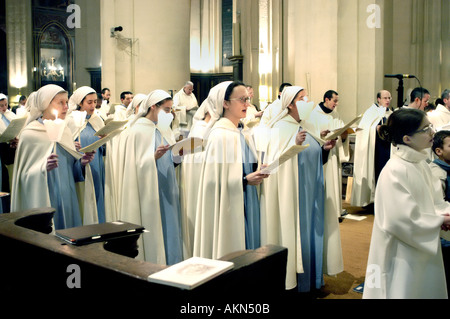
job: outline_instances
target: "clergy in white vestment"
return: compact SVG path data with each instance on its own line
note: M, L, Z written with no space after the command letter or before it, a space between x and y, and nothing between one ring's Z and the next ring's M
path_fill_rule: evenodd
M96 107L97 95L96 91L90 87L86 86L83 86L75 90L69 100L69 111L71 113L67 116L68 126L73 125L73 111L86 112L85 122L82 127L74 129L78 131L77 133L77 140L80 144L81 148L88 146L100 139L95 133L105 126L103 119L95 112ZM106 146L104 145L97 149L93 159L90 165L94 181L95 192L98 215L98 222L103 223L106 221L105 216L105 169L104 158L106 150Z
M323 284L323 275L322 262L323 258L324 188L322 152L330 149L335 145L334 141L326 142L323 146L311 135L302 128L298 107L306 96L306 90L297 86L291 86L284 89L281 96L281 111L273 117L269 125L272 131L270 140L268 144L266 162L269 163L276 159L285 151L294 145L310 145L304 151L288 160L279 167L277 171L264 181L261 192L261 234L262 244L273 244L288 247L288 254L286 280L285 288L289 290L297 287L298 292L307 292L313 289L320 289Z
M179 195L174 166L175 162L174 157L179 154L172 154L168 147L172 142L172 136L166 136L166 130L158 129L159 113L172 107L172 98L168 93L162 90L155 90L150 93L140 105L138 114L131 124L129 131L124 141L125 153L123 172L123 180L118 196L122 196L119 209L119 219L142 225L148 230L141 235L138 258L155 263L171 265L182 261L183 257Z
M331 275L336 275L344 270L339 223L339 219L342 209L342 163L349 161L349 143L348 134L346 132L337 139L335 147L329 152L327 161L324 167L325 189L324 240L324 273ZM313 109L307 121L317 128L316 134L320 137L320 132L327 130L331 131L342 127L346 124L342 121L337 109L339 101L339 96L337 92L330 90L324 94L323 102L320 103Z
M179 109L179 111L176 111L176 121L178 126L173 128L176 129L182 124L186 125L186 129L189 131L192 125L192 120L195 114L198 109L198 102L196 97L193 92L194 84L190 81L185 83L184 87L175 94L173 98L173 109Z
M244 84L240 82L223 82L212 88L207 99L207 109L211 116L207 128L207 144L205 150L205 156L201 170L194 240L193 255L206 258L218 259L230 253L247 249L257 249L260 245L260 219L259 202L256 185L260 184L267 176L257 169L257 158L255 146L248 129L242 126L240 120L245 117L249 100L247 91Z
M111 105L110 104L110 99L111 93L109 89L107 88L103 88L101 92L102 98L101 102L101 106L98 110L98 114L99 113L101 118L105 121L108 119L109 114Z
M439 129L447 125L450 125L450 90L448 89L447 89L442 92L441 96L442 104L437 104L436 109L432 111L427 114L430 121L433 124L436 129ZM450 128L448 127L444 129L448 130Z
M12 211L20 211L37 208L52 207L56 210L53 220L55 229L69 228L98 222L94 186L89 163L94 159L94 153L81 154L76 151L71 131L68 127L64 125L61 140L53 143L48 134L44 122L46 120L53 121L57 119L64 121L68 108L68 93L60 87L52 84L45 86L38 90L34 96L29 98L31 106L27 124L20 136L16 156L16 162L14 168L12 192ZM82 183L82 191L78 194L75 183Z
M375 195L375 218L372 233L363 295L364 299L448 299L442 255L440 236L441 228L450 229L450 204L443 199L439 179L433 177L431 170L426 161L428 155L425 150L432 146L434 131L424 111L412 109L401 109L391 114L387 124L380 127L380 135L393 144L392 156L381 172Z
M113 120L116 121L122 121L127 119L127 109L133 98L133 93L129 91L125 91L120 94L121 103L123 104L117 105L116 105L114 109Z
M374 103L370 108L366 110L360 122L356 133L352 191L351 196L351 204L354 206L363 207L372 204L374 197L376 182L381 171L390 157L390 144L379 138L378 131L380 125L385 123L392 112L388 110L392 99L389 91L383 90L377 93L377 103Z

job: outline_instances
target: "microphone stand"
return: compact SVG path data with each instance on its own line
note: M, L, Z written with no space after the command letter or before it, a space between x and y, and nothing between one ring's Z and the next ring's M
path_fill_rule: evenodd
M399 85L397 91L398 92L398 96L397 107L400 108L403 106L403 99L404 91L403 78L399 78Z

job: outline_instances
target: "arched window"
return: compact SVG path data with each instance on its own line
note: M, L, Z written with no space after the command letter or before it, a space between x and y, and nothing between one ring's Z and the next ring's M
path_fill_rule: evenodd
M38 87L50 84L56 84L67 90L70 88L72 73L72 58L72 46L68 36L63 29L56 23L51 23L42 29L42 31L38 38L38 56L39 60L38 75Z

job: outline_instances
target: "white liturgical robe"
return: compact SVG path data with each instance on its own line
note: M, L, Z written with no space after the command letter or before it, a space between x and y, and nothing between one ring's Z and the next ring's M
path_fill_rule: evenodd
M440 104L436 107L436 109L432 111L427 113L430 123L437 129L438 129L448 124L450 124L450 110L449 110L444 106Z
M351 205L360 207L368 205L373 202L375 190L375 147L377 130L377 126L384 117L388 118L389 114L386 108L373 104L364 114L358 126L360 130L356 131L355 150L354 168L353 177L353 182L351 198Z
M441 249L440 232L444 219L441 215L450 212L450 203L443 201L440 181L432 176L431 169L425 161L428 155L426 151L419 152L405 145L399 145L393 149L391 158L385 166L380 175L375 195L375 219L372 233L363 298L368 299L422 299L427 298L436 299L448 297Z

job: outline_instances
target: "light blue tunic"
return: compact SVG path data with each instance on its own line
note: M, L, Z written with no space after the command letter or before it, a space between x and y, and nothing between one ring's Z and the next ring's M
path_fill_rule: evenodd
M298 292L308 292L315 289L319 289L324 285L323 276L323 245L324 223L324 181L323 172L322 149L316 140L307 134L306 139L303 145L310 145L311 146L299 154L298 159L299 203L299 212L301 243L302 257L304 273L298 275Z
M99 223L103 223L106 221L105 214L105 203L104 199L105 179L105 170L103 158L105 149L102 145L97 151L92 162L91 161L90 166L94 183L98 216ZM97 133L89 122L86 126L83 130L80 135L81 142L81 147L85 147L101 139L93 134ZM91 115L87 115L87 119L89 119Z
M166 258L166 265L172 265L182 261L183 259L182 237L181 224L181 211L179 197L179 190L176 178L175 169L171 151L167 151L161 158L156 161L156 165L158 174L158 185L160 208ZM159 130L155 129L155 151L161 144L162 136ZM166 140L164 140L164 145L168 144ZM152 209L150 206L146 209Z
M246 249L255 249L260 247L260 205L256 186L249 185L247 184L244 188L244 204L245 226L245 237ZM243 169L243 177L256 171L257 165L257 160L246 142L244 135L241 132L240 137L242 153Z
M80 213L79 206L75 184L77 182L84 181L82 169L80 160L77 160L58 144L57 143L56 151L58 158L58 167L48 172L48 186L51 205L56 211L54 217L55 230L81 226L82 222Z

